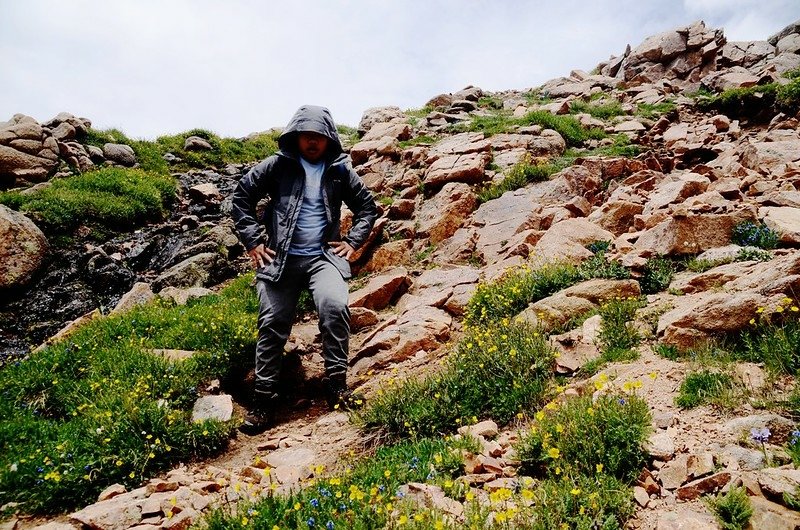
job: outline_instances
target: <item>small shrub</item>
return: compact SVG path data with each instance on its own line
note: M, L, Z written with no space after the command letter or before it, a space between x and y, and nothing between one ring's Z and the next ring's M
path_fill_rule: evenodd
M656 120L663 115L673 111L676 107L675 103L671 101L666 101L656 104L646 104L642 103L637 105L636 115L641 118L645 119Z
M665 290L671 282L674 276L676 267L674 263L670 260L661 256L649 259L645 266L641 277L639 280L643 294L653 294Z
M741 487L733 487L724 494L720 494L707 500L707 504L718 520L723 530L745 530L750 528L750 519L753 514L753 509L745 488Z
M358 414L358 422L368 429L378 431L392 438L407 436L434 436L444 434L463 423L489 416L501 423L509 422L520 411L540 404L552 371L553 353L543 335L523 324L501 322L488 328L467 328L465 335L447 359L441 371L423 378L410 379L398 384L391 380L370 400L367 408Z
M776 247L780 237L779 234L762 223L755 223L751 221L744 221L734 226L731 237L731 241L736 244L745 247L755 247L768 250Z
M673 361L677 361L681 359L685 355L675 346L662 343L657 343L653 348L654 352L660 356Z
M744 261L755 261L766 262L772 260L772 255L767 251L762 249L751 247L744 247L740 249L735 257L735 261L739 262Z
M731 259L710 260L704 259L698 259L694 257L687 261L685 266L688 271L700 273L705 272L711 269L724 264L731 263Z
M635 479L646 459L646 453L642 448L651 428L649 408L644 400L635 395L621 394L617 395L604 395L593 402L591 396L570 399L536 414L536 421L527 432L523 434L516 448L523 470L536 476L556 474L556 468L567 466L584 475L593 476L602 472L625 481Z
M638 308L642 307L642 302L636 298L611 300L601 305L599 312L602 320L601 329L597 336L601 345L602 359L607 362L634 359L637 355L635 348L640 343L641 337L632 324Z
M704 370L688 374L682 383L679 389L679 395L676 397L675 404L682 408L692 408L703 404L712 403L719 403L724 394L732 389L734 385L732 377L727 374Z

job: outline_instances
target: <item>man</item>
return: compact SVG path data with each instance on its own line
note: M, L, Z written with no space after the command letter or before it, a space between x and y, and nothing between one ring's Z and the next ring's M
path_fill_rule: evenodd
M351 276L349 260L367 238L378 215L376 202L344 154L331 114L326 108L308 105L300 107L278 139L279 151L257 165L241 179L234 193L232 213L238 233L257 272L257 289L260 302L253 405L240 429L247 434L257 434L264 431L273 420L278 393L277 387L283 349L292 327L300 292L306 287L310 290L318 313L326 375L326 389L329 406L333 407L347 396L346 376L349 342L349 319L347 279ZM352 226L345 237L341 237L340 217L342 201L354 212ZM268 199L262 226L256 219L256 205L264 198Z

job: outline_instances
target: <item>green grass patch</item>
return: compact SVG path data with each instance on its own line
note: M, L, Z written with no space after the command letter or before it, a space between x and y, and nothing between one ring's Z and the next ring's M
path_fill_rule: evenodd
M410 139L399 142L399 149L405 149L409 147L424 145L427 146L431 145L438 140L436 137L427 135L421 135Z
M751 87L728 89L717 95L699 97L697 101L700 108L704 110L718 110L732 116L749 116L760 112L769 115L779 111L793 113L800 109L800 79L795 70L783 74L792 81L785 84L775 82Z
M328 477L318 476L299 491L286 495L271 495L253 504L237 506L235 513L223 508L215 510L205 520L208 530L296 528L349 529L360 530L382 528L397 522L392 519L395 508L403 509L402 499L398 494L398 487L410 482L439 484L451 495L457 489L452 479L458 475L463 462L459 452L465 443L436 439L422 439L379 448L374 454L356 461ZM430 525L431 519L428 511L426 522ZM410 519L404 512L406 522Z
M135 309L123 315L101 318L86 325L66 340L0 370L0 504L17 501L24 512L58 512L73 509L95 500L101 490L114 483L120 483L131 489L175 463L215 453L224 447L233 425L216 422L191 423L191 408L204 381L223 376L234 367L252 363L257 302L250 275L238 279L222 292L177 307L162 301ZM194 358L173 363L149 352L154 348L197 350Z
M52 181L50 185L30 194L22 194L13 191L0 193L0 203L29 214L46 232L69 232L81 225L94 225L117 231L129 229L147 222L160 220L165 216L167 207L175 199L175 182L170 176L135 169L113 168L105 168Z
M732 487L726 493L711 497L706 499L706 503L719 522L722 530L747 530L750 526L750 519L754 512L745 487Z
M588 114L597 119L605 120L625 114L619 101L615 99L602 98L587 102L580 100L573 101L570 105L570 113L573 114L583 113Z
M561 135L569 146L578 146L590 139L601 139L607 136L603 130L598 128L585 129L574 116L568 115L558 116L546 111L532 111L521 117L517 118L513 117L509 111L499 111L490 115L473 117L471 122L465 127L467 131L482 132L488 136L511 131L518 126L540 125L544 128L555 130ZM451 132L461 132L463 126L459 126Z
M558 474L557 469L569 468L583 475L590 476L605 473L627 482L634 480L646 461L647 454L642 447L651 429L649 408L644 400L632 394L602 395L594 403L591 396L569 399L536 414L536 420L527 432L523 433L516 447L523 470L535 476L552 476Z
M183 171L194 168L222 167L228 164L255 162L263 159L277 151L277 141L278 133L268 133L256 135L242 139L220 137L212 132L204 129L194 129L174 135L164 135L153 141L131 139L119 130L113 129L102 131L91 129L86 143L100 147L107 142L128 144L132 147L137 156L141 169L161 173L167 173L171 170ZM185 141L190 136L198 136L210 142L212 150L194 151L185 151L183 148ZM181 159L181 162L170 165L162 158L165 153L171 153Z
M438 372L424 377L397 382L391 378L370 400L368 407L357 415L357 422L372 431L378 431L392 438L412 436L436 436L450 431L457 426L489 417L500 423L508 423L517 413L540 404L552 371L553 353L544 336L526 324L501 322L493 326L477 328L467 327L464 336Z
M721 404L726 394L730 392L734 387L734 382L732 377L726 373L714 372L707 370L702 370L688 374L682 383L679 389L679 394L675 400L676 405L682 408L693 408L700 405L707 404Z
M636 116L643 119L656 120L662 116L676 109L676 104L670 100L655 104L650 104L642 103L637 105Z

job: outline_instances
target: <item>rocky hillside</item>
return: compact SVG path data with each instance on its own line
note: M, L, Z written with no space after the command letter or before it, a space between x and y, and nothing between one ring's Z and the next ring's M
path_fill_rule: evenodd
M791 401L800 360L796 341L783 356L755 355L761 326L796 325L800 293L800 20L766 41L728 42L722 31L698 23L657 35L601 64L591 73L576 71L531 90L490 93L475 87L433 97L423 109L406 112L394 106L368 109L348 143L354 167L377 196L383 211L367 244L357 254L350 298L355 335L351 345L351 377L371 400L395 381L431 373L468 327L490 321L495 310L535 326L558 352L553 363L565 399L623 389L645 399L653 419L647 463L632 483L637 511L626 521L629 528L715 528L718 524L700 498L742 486L751 500L753 528L794 528L800 525L796 496L800 478L792 450L798 439ZM178 165L187 153L215 149L205 138L189 136L181 151L162 154L177 176L180 191L164 220L106 240L78 236L53 260L47 235L22 213L0 204L0 285L4 290L0 339L10 352L25 351L80 315L121 311L159 296L182 302L209 292L247 268L228 217L230 192L253 163L187 170ZM72 514L64 524L103 528L185 528L211 506L291 488L312 475L312 463L334 467L344 450L358 447L359 434L342 413L323 414L313 407L258 439L239 441L217 462L180 468L130 493L121 487L104 492L101 502ZM142 165L133 147L109 142L102 148L86 143L91 124L64 113L45 125L19 114L0 127L0 178L6 187L21 186L32 194L68 175L101 167ZM473 427L482 447L466 465L464 482L476 492L525 489L512 443L520 436L511 417ZM286 352L297 357L303 380L292 397L312 401L323 370L315 319L307 314L296 326ZM451 498L437 485L406 484L406 495L446 513L454 525L463 523L467 502ZM549 268L565 275L526 299L518 293L529 272ZM607 307L634 299L619 334L636 338L620 346ZM688 405L691 382L704 378L723 381ZM749 353L722 365L717 351L738 347ZM8 528L36 525L20 517Z

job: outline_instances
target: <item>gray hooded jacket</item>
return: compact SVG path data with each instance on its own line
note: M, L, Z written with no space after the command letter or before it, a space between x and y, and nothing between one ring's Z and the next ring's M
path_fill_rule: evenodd
M372 194L352 167L348 156L344 154L332 116L326 108L308 105L300 107L278 139L279 151L253 167L239 182L234 192L232 203L232 216L241 241L249 251L262 243L277 253L271 264L256 271L260 279L275 281L280 279L296 225L304 192L305 175L298 150L297 137L300 132L314 132L325 135L329 139L327 150L324 156L325 168L322 179L327 224L323 238L323 255L336 266L346 280L351 276L349 262L333 253L327 243L342 240L357 249L365 242L378 216L378 210ZM345 237L341 238L341 206L343 201L353 213L352 226ZM265 197L269 199L262 224L256 219L256 204Z

